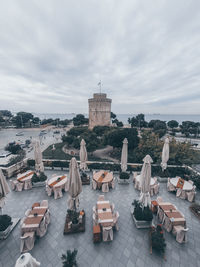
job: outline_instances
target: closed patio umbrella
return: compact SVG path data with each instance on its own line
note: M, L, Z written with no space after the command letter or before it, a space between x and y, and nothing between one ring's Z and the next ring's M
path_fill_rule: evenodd
M127 166L128 150L128 141L126 137L123 141L123 144L121 156L121 168L122 172L125 172L127 170Z
M80 169L84 170L87 169L87 165L86 162L88 158L87 157L86 143L85 143L84 139L82 139L80 145L80 150L79 154L80 158Z
M169 138L166 138L164 144L162 152L162 160L161 164L162 170L163 172L167 167L167 162L169 159Z
M79 195L82 191L82 184L79 171L77 162L75 158L73 157L70 162L69 171L69 188L68 192L70 196L68 200L68 203L69 209L73 210L77 210L75 209L78 208L79 204L79 199L78 197Z
M141 176L141 188L140 199L139 201L146 207L151 205L150 191L151 173L151 163L153 162L152 158L148 155L147 154L143 160L144 162L142 167Z
M36 139L34 148L35 164L35 168L36 172L44 172L44 166L42 160L42 154L39 141L37 140Z
M2 171L2 169L0 169L0 214L2 213L2 209L5 203L5 199L6 195L10 192L10 189L8 185L5 177Z

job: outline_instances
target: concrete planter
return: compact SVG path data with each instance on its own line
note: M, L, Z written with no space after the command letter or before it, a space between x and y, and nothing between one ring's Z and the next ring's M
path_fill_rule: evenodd
M163 178L159 177L158 176L158 181L161 183L167 183L168 182L168 178L162 177Z
M33 187L44 187L45 185L45 181L40 181L42 182L33 183Z
M0 231L0 241L2 239L6 239L8 236L11 230L12 224L8 226L7 229L3 230L5 231Z
M130 182L130 178L128 179L122 179L118 178L118 183L121 184L129 184Z
M133 213L131 212L133 220L135 224L138 229L143 228L150 228L152 225L152 221L140 221L136 220L136 219Z

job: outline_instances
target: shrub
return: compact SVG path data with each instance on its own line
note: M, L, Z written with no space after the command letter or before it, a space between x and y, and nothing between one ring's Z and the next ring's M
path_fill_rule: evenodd
M12 224L11 217L7 215L0 215L0 231L5 231L8 227L8 226Z
M46 180L47 178L47 177L42 171L38 176L35 172L33 175L31 181L32 179L32 183L42 182Z
M166 245L164 237L163 232L161 225L157 225L157 227L152 227L151 239L152 243L152 248L153 248L160 252L164 253Z
M134 215L136 219L136 220L141 221L151 221L153 219L153 215L151 209L150 210L149 206L145 207L143 207L141 203L139 201L135 200L133 200L135 201L131 204L134 205Z
M122 172L120 174L120 179L125 179L123 180L128 179L129 179L130 175L128 174L130 173Z
M62 254L62 258L61 256L63 267L76 267L77 265L76 258L78 251L79 250L75 249L73 250L75 251L67 250L67 253L66 254Z

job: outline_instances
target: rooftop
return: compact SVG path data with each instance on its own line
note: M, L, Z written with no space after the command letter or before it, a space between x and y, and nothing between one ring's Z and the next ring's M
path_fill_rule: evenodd
M130 185L125 185L117 184L115 189L105 194L105 198L115 204L115 209L120 213L119 224L119 232L114 232L114 241L106 243L93 244L92 237L92 207L96 204L98 196L101 192L92 190L91 185L83 185L83 191L80 196L80 209L85 209L86 213L86 232L63 236L64 221L66 214L68 193L64 193L63 198L56 200L52 197L46 195L44 187L36 188L28 191L16 192L11 192L8 196L2 213L15 217L23 217L26 210L31 207L33 203L44 199L48 199L51 216L51 221L46 235L35 242L34 249L30 252L37 260L41 262L41 267L62 267L61 257L62 253L65 253L67 249L78 249L77 261L79 266L99 266L132 267L136 266L141 267L146 266L150 267L165 266L188 266L200 266L200 242L199 221L189 210L190 202L179 199L172 193L167 192L166 183L160 184L160 194L164 201L168 201L176 205L179 210L184 214L187 222L188 232L188 243L182 245L176 242L174 236L170 233L165 233L166 243L167 243L166 254L167 261L164 261L161 256L154 253L150 255L148 230L144 229L137 229L134 224L130 212L131 203L134 199L139 197L139 191L136 191L131 181ZM20 255L20 229L18 225L6 240L0 242L0 267L13 267L17 259ZM44 171L49 177L54 173L62 174L67 173L62 171ZM200 201L200 193L197 192L196 200Z

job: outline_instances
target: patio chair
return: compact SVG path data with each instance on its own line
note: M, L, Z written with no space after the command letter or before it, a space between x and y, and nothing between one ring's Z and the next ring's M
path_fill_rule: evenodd
M171 232L172 228L172 223L169 217L164 214L163 223L163 225L165 229L167 232Z
M45 217L44 217L41 222L39 226L39 228L37 228L36 233L39 237L43 237L46 233L47 229L47 224L45 220Z
M99 201L104 201L105 199L104 195L99 195L98 200Z
M52 188L47 185L46 186L46 191L48 196L51 196L52 194L52 190L53 192Z
M184 226L176 225L178 226L173 226L173 228L172 232L175 237L176 235L176 241L179 243L185 243L187 242L187 238L186 234L189 229L187 228L182 227Z
M25 213L25 216L28 217L29 213L30 215L31 209L27 209Z
M164 213L162 209L158 206L157 217L160 222L163 223L164 217Z
M115 177L114 177L111 183L112 190L113 189L115 188L115 181L116 181Z
M117 212L119 211L115 212L113 216L113 220L114 226L117 231L119 231L118 221L119 217L119 212Z
M113 231L112 226L108 227L103 227L103 241L105 242L114 240L113 239Z
M154 194L154 186L150 186L150 196L152 197Z
M157 197L156 202L157 200L158 204L163 202L163 201L162 197L158 196L160 197Z
M181 189L182 188L178 188L177 192L176 193L176 197L178 197L182 199L186 199L186 191Z
M115 206L113 202L111 205L111 210L113 214L114 210Z
M11 189L14 191L16 188L16 184L19 182L16 180L10 180Z
M94 180L92 180L92 187L95 191L97 188L97 182Z
M49 208L45 214L45 223L48 225L50 222L50 213Z
M176 187L170 182L170 178L168 178L167 186L167 190L170 192L176 191Z
M25 184L17 181L16 186L16 191L21 192L23 189L24 185Z
M97 211L96 206L93 206L92 210L93 208L93 213L97 214L96 213Z
M105 192L103 193L108 192L109 192L109 187L108 183L103 183L102 186L102 192Z
M93 213L93 225L97 225L98 224L97 217L95 213Z
M32 184L31 179L30 180L26 180L24 183L24 190L28 190L32 188Z
M154 194L157 195L159 192L160 184L158 183L156 183L153 187Z
M21 253L27 252L33 249L35 240L35 232L27 232L23 234L24 235L20 237L21 241L20 250Z
M54 187L53 189L54 195L54 199L62 198L63 196L62 191L62 187Z
M48 208L48 200L42 200L40 204L41 207L45 207Z
M189 202L193 202L194 201L196 192L194 191L189 191L191 192L186 192L186 197Z

